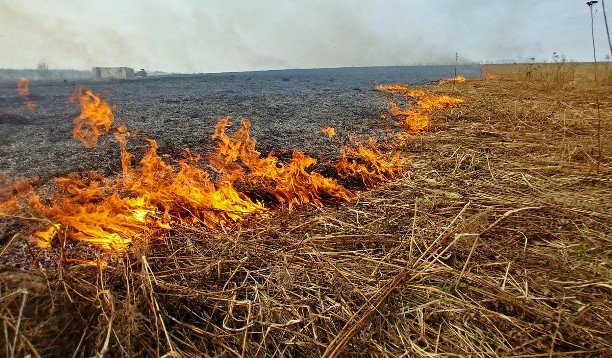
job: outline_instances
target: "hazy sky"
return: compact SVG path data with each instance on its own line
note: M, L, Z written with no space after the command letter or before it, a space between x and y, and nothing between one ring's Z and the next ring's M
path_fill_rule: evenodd
M152 1L0 0L0 68L34 68L41 58L46 58L51 68L89 69L93 66L128 66L153 70L185 72L211 72L267 69L381 65L403 65L421 62L448 62L457 50L463 60L478 61L535 57L539 60L550 60L554 51L576 60L589 60L592 55L588 8L583 0L427 0L318 0ZM597 4L595 22L599 57L603 58L608 51L600 4ZM608 4L608 20L612 19L612 0Z

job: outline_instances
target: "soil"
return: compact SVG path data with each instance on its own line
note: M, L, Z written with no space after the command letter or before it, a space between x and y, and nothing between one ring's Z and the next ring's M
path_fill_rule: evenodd
M387 104L374 89L375 83L402 82L417 84L452 75L454 68L449 66L419 67L389 67L300 70L212 74L121 80L81 82L30 82L29 100L37 104L35 111L24 108L25 100L18 96L15 83L0 83L0 171L10 176L38 177L43 184L54 177L74 171L97 170L107 175L117 171L119 163L117 146L111 135L103 139L97 149L86 149L71 137L73 118L79 114L78 105L67 101L78 86L104 94L114 111L116 123L125 123L130 130L139 132L142 137L157 139L161 153L176 154L186 146L197 152L207 152L215 144L209 139L218 118L229 115L236 119L246 117L253 123L251 133L257 139L259 151L290 152L297 148L318 159L337 155L339 144L317 132L329 125L336 127L340 133L353 133L357 137L367 137L383 133L379 119ZM461 66L458 71L467 76L479 76L479 66ZM145 146L144 140L135 139L130 142L131 150Z

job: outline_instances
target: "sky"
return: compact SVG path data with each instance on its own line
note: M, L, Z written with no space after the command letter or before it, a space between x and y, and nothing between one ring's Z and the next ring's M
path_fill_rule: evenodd
M43 57L51 68L89 69L94 66L126 66L171 72L197 73L295 68L398 65L424 63L451 63L456 51L463 62L535 58L539 61L551 61L553 51L572 60L585 61L592 59L589 9L584 0L427 0L227 0L223 1L189 0L100 0L79 1L75 0L0 0L0 68L34 68ZM594 6L596 41L599 59L609 53L600 3ZM612 22L612 1L608 1L608 20Z

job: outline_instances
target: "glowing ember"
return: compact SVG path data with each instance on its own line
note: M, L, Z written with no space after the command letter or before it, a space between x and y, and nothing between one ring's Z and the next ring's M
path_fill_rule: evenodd
M320 133L327 135L329 138L333 138L336 134L335 128L328 126L321 130Z
M90 90L83 91L80 87L70 99L71 102L79 102L81 109L81 114L75 118L75 125L73 129L73 134L74 138L82 142L85 147L90 148L97 146L99 137L110 131L114 116L109 105L102 100Z
M341 177L353 177L361 179L365 186L371 186L379 182L396 178L403 173L405 165L407 161L399 152L392 152L384 154L378 147L374 139L371 139L365 143L356 142L352 147L343 147L340 159L334 166Z

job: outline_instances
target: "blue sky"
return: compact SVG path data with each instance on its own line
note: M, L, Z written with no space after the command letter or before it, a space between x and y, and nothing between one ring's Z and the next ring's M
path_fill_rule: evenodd
M0 67L22 68L34 67L41 58L46 58L50 67L88 69L94 66L129 66L157 70L183 72L210 72L294 68L383 65L405 65L423 62L449 62L457 50L463 60L474 61L535 58L550 61L553 51L582 62L592 57L588 8L582 0L514 0L510 1L458 0L401 1L397 0L307 0L161 1L115 1L46 1L36 0L18 1L0 0ZM609 54L600 3L594 13L599 58ZM612 21L612 1L608 1L608 18Z

